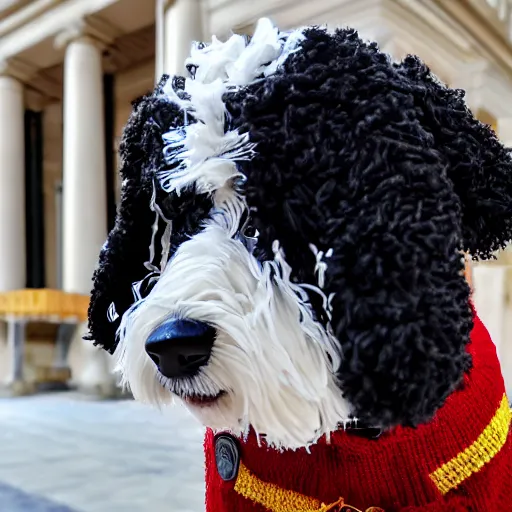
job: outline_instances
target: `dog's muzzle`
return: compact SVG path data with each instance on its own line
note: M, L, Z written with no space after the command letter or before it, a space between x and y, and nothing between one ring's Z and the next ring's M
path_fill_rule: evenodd
M161 374L168 378L191 377L197 374L200 369L208 363L214 343L216 335L215 329L209 325L198 321L182 319L168 319L151 332L145 344L145 351L157 366Z

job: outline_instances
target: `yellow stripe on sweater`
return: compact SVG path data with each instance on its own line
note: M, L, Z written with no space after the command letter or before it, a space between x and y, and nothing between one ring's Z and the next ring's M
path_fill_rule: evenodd
M512 418L512 413L506 396L504 396L498 409L491 421L474 443L435 471L429 476L443 495L454 489L473 474L477 472L499 452L506 442ZM238 494L251 501L264 507L270 512L325 512L342 510L346 507L355 512L359 509L348 507L342 499L328 505L299 493L281 488L273 483L264 482L250 472L241 462L239 472L234 489ZM381 508L371 507L365 512L382 512Z
M281 488L275 484L264 482L254 475L240 462L239 472L234 490L243 497L266 508L270 512L333 512L349 510L353 512L363 512L358 509L346 505L342 498L335 502L328 505L322 503L316 499L308 497L299 493ZM381 508L375 507L370 507L364 512L384 512Z
M266 508L271 512L320 512L322 504L317 500L295 492L283 489L274 484L265 482L253 475L241 462L236 483L234 489L237 493L250 500Z
M433 481L439 490L443 495L456 488L465 480L475 473L481 470L485 464L489 462L493 457L497 455L506 442L508 435L512 417L512 413L506 396L505 394L498 409L491 421L474 443L435 471L429 476Z

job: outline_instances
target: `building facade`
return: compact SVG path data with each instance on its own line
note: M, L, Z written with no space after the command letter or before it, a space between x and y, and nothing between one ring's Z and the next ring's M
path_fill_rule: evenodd
M111 357L82 339L92 275L99 251L114 220L119 191L117 146L133 100L151 90L161 73L180 73L192 40L209 40L213 33L223 38L233 31L250 34L258 17L269 16L283 29L309 24L351 25L398 59L409 53L419 54L445 83L466 89L468 104L481 120L492 125L504 142L512 144L512 1L503 0L259 0L0 0L0 319L0 383L19 394L43 387L62 387L69 383L107 395L115 393ZM505 250L495 262L473 266L475 301L494 338L510 387L512 383L512 278L509 268L512 256Z

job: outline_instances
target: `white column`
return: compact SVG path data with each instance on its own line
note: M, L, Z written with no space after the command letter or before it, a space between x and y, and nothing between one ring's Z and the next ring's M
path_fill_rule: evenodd
M506 298L504 306L504 322L502 340L500 350L500 358L508 396L512 399L512 266L512 247L510 244L502 254L500 258L503 262L505 269L505 274ZM503 144L512 149L512 117L504 117L498 119L497 126L497 133Z
M473 275L474 279L474 299L476 308L482 320L488 329L496 345L507 392L509 397L512 397L512 272L511 268L512 260L512 247L509 246L498 254L498 261L490 264L482 264L475 266ZM502 142L507 146L512 147L512 117L504 117L498 119L497 133Z
M80 37L67 44L64 66L64 109L63 120L64 136L63 175L63 290L70 292L88 294L92 286L92 275L107 233L106 177L103 95L103 74L100 48L89 37Z
M495 265L480 264L473 267L473 298L476 311L489 332L496 346L498 355L501 358L504 346L504 328L506 296L506 267Z
M202 13L202 8L200 0L175 0L170 2L165 11L164 18L164 73L172 75L184 75L185 71L184 62L189 55L192 41L204 41Z
M104 108L103 88L102 49L106 41L104 37L99 41L88 36L90 27L85 24L71 29L69 34L63 34L59 44L66 44L64 67L63 127L64 131L62 231L62 261L63 265L62 288L68 292L89 294L92 287L92 276L102 247L107 237L106 164L105 157ZM67 333L71 338L63 348L72 368L72 380L82 390L109 396L116 394L115 380L108 366L112 358L107 352L82 339L85 326L81 325L74 333Z
M512 147L512 117L504 117L498 119L497 126L497 134L503 143L508 147Z
M0 292L24 288L26 276L25 217L25 178L24 155L24 110L23 87L19 81L9 76L0 76Z
M506 283L507 291L504 315L504 325L501 352L501 363L507 394L510 400L512 397L512 270L509 266L506 271Z

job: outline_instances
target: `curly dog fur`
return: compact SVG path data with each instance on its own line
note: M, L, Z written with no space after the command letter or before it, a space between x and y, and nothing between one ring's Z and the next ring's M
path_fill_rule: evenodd
M512 168L510 151L502 145L490 127L478 122L464 103L464 91L446 88L416 56L396 64L373 43L364 43L353 29L326 30L314 27L273 39L242 43L233 35L231 48L214 41L211 48L228 62L235 46L241 44L237 64L206 68L208 46L198 45L188 65L190 79L164 77L153 92L136 103L125 130L121 148L123 187L116 223L100 255L89 312L90 339L112 353L121 353L119 365L137 364L138 347L126 353L136 336L146 336L147 320L165 305L157 322L185 314L210 324L215 315L203 303L246 323L219 334L201 384L188 380L180 388L162 378L148 358L130 373L125 366L126 382L132 386L140 373L136 389L146 388L145 398L175 391L184 400L192 388L237 395L221 372L232 373L254 364L251 377L258 388L257 374L269 360L257 352L274 333L296 332L298 347L314 347L307 357L276 341L268 354L281 354L267 375L292 375L280 390L262 385L262 397L249 397L251 389L234 398L243 433L253 427L257 434L276 432L276 446L297 448L354 420L389 431L396 427L413 427L428 423L454 393L463 391L474 363L468 346L474 318L470 302L470 289L464 277L464 252L476 259L489 259L512 239ZM204 157L203 164L234 172L216 188L206 177L185 182L194 154L189 131L195 127L236 146ZM296 443L272 429L273 413L260 405L267 399L277 408L288 400L297 400L284 420L275 410L275 422L301 422L312 395L323 387L329 390L318 404L319 421L297 427ZM259 49L261 54L252 76L243 55L244 48ZM200 416L207 426L234 428L227 416ZM290 397L294 371L302 374L306 387ZM209 235L221 253L214 262L204 251ZM207 117L208 100L224 109L218 129L215 111ZM176 276L177 268L191 270L189 290L185 276ZM326 367L328 376L323 384L314 380ZM224 293L226 309L215 293L216 287ZM227 85L213 102L222 79ZM162 175L178 184L163 186ZM204 77L218 71L221 81ZM233 283L225 262L231 258ZM199 299L202 280L207 299ZM246 341L253 325L253 346ZM274 314L279 310L283 314L280 325ZM262 420L260 432L255 425L255 418ZM257 298L263 288L268 298ZM162 260L161 268L151 262Z

